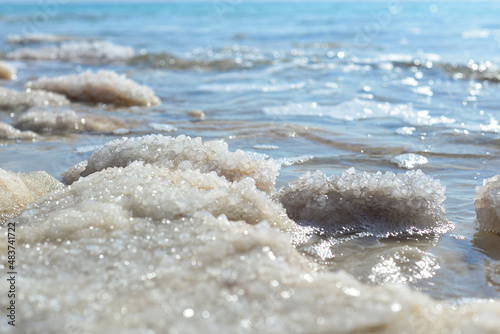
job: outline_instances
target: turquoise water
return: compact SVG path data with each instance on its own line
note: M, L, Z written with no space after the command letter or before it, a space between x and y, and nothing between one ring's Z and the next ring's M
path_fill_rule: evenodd
M178 130L169 133L225 139L232 150L241 149L279 159L299 158L299 162L283 167L277 183L281 186L306 171L322 170L327 174L339 174L351 167L366 171L407 171L390 160L403 153L413 153L427 158L428 162L416 167L445 184L447 218L455 224L455 230L435 239L396 241L421 249L433 262L429 275L411 280L410 285L437 298L454 300L473 297L498 298L500 290L498 248L499 236L477 232L473 198L476 186L499 172L500 158L499 66L500 62L500 2L322 2L252 3L220 0L215 2L146 4L78 4L71 1L48 8L41 5L0 5L0 56L7 59L9 52L25 47L37 48L53 44L14 45L7 43L6 36L30 33L41 33L104 40L133 48L137 55L126 63L92 64L73 61L35 61L9 60L17 69L17 80L0 82L1 86L20 90L27 81L44 76L66 75L86 70L112 69L152 88L163 102L158 107L109 110L102 106L77 105L77 109L98 114L137 120L145 124L157 122L172 124ZM110 133L65 133L45 136L37 142L1 141L0 166L5 170L24 171L44 170L57 178L71 165L88 157L96 146L118 137ZM362 268L371 268L371 264L355 253L385 250L391 243L374 244L367 240L341 246L335 258L316 258L330 270L344 269L357 274L360 281L371 281ZM129 136L155 132L144 124L131 129ZM196 122L187 112L200 109L207 117ZM0 122L11 123L15 115L1 111ZM347 261L342 255L359 257L358 262Z

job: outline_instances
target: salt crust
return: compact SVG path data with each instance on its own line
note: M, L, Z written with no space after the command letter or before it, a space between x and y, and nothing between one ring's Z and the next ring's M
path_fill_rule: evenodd
M21 92L6 88L0 87L0 110L9 111L24 111L35 106L60 106L69 104L69 100L63 95L42 90L35 90L29 89Z
M30 34L16 35L9 35L6 40L10 44L24 44L44 43L49 43L60 42L75 39L76 37L57 35L49 34L35 33Z
M0 139L17 140L32 140L37 138L38 136L37 134L31 131L21 131L6 123L1 123L0 121Z
M125 62L134 56L134 52L132 48L127 46L122 46L106 41L68 41L55 46L49 46L41 48L22 48L6 54L9 59L34 60L55 60L67 62L99 64L104 64L114 62Z
M90 71L86 71L76 75L70 75L51 78L42 78L32 82L28 82L26 87L34 89L41 89L50 91L65 95L72 100L95 103L108 103L120 106L148 106L157 105L161 103L159 99L149 87L140 85L124 75L120 75L115 72L106 70L101 70L96 73Z
M320 226L334 232L367 232L379 235L398 233L427 231L444 232L452 227L445 215L445 209L443 204L445 187L441 186L440 181L424 174L420 170L397 174L391 172L371 174L364 172L357 173L353 167L339 176L333 175L329 178L321 172L307 173L289 183L289 188L283 189L277 194L277 198L285 207L289 216L301 224Z
M125 167L116 167L97 172L69 186L56 190L33 204L12 222L17 222L17 257L23 260L23 273L18 284L24 288L17 298L16 311L21 321L15 330L24 333L54 333L80 331L84 333L111 332L129 333L164 332L166 328L172 333L343 333L420 333L467 332L496 333L500 308L499 303L473 302L458 306L434 300L403 285L364 285L343 271L318 273L293 248L288 234L270 226L287 227L290 222L283 215L283 209L263 192L258 190L250 178L231 182L216 174L190 170L170 170L136 161ZM6 238L0 238L0 252L4 265L7 261ZM7 333L15 331L7 322L0 322L0 331ZM1 298L0 307L7 308L8 299Z
M13 79L15 78L16 70L13 66L4 62L0 61L0 79L4 79L8 80Z
M133 161L142 161L170 169L193 170L198 169L203 172L215 171L218 175L223 176L230 181L239 181L247 177L253 178L258 189L268 192L274 190L276 177L280 166L272 160L254 160L246 157L244 152L240 150L233 152L228 151L228 144L220 140L204 141L200 138L192 138L182 135L175 137L159 135L149 135L135 138L127 138L111 141L95 151L88 160L88 165L81 176L86 176L109 167L125 167ZM70 175L65 175L64 179L74 183Z
M500 234L500 174L483 181L483 185L476 187L475 202L475 208L479 225L479 229L483 231L492 232Z
M0 168L0 223L4 223L3 222L19 213L27 204L39 198L43 195L61 186L61 183L43 171L28 173L30 174L16 173L6 171Z
M121 120L110 117L106 117L82 114L69 109L55 110L41 110L31 109L16 118L15 127L22 130L30 130L39 133L58 133L81 132L109 132L126 126Z

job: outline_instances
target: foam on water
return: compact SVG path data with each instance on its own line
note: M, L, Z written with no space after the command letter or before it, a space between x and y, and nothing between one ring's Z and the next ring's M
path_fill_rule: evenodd
M105 64L115 62L125 62L134 56L134 50L130 47L117 45L107 41L68 41L55 46L49 46L37 49L31 48L22 48L11 52L7 54L8 59L25 60L53 60L76 63Z
M330 232L337 233L360 233L367 232L372 235L379 236L397 235L403 233L426 233L433 232L442 233L451 229L453 225L447 220L443 203L445 187L441 186L440 181L424 174L420 170L397 174L391 172L371 174L364 172L357 173L353 167L339 176L333 175L329 178L321 172L307 173L289 183L289 188L281 189L277 196L278 200L284 205L289 216L300 224L308 226L319 226Z
M199 138L192 138L182 135L175 138L161 135L150 135L136 138L125 138L109 142L98 149L89 157L87 166L81 176L87 176L103 169L116 166L123 167L136 160L172 169L194 170L198 169L204 172L213 171L231 181L238 181L248 177L254 180L258 189L268 192L274 190L276 177L280 166L272 160L254 160L247 157L243 151L239 150L232 152L228 151L227 143L217 140L204 142ZM76 181L68 177L64 178L70 182Z
M27 89L21 92L6 88L0 87L0 110L7 111L25 111L25 110L35 106L58 106L67 105L71 102L63 95L43 90Z
M475 201L476 212L479 225L479 229L483 231L492 232L500 234L500 175L497 175L483 181L483 185L476 188Z
M16 173L6 171L0 168L0 223L4 222L8 219L16 215L29 203L38 199L48 192L61 187L61 183L43 171L28 173L30 174Z
M133 126L137 122L125 123L118 119L108 116L98 116L79 113L69 109L51 110L41 110L31 109L15 118L15 127L22 130L28 130L40 133L61 134L75 132L108 132L128 126Z
M0 79L7 79L5 80L15 79L16 75L16 69L11 65L7 63L0 61Z
M151 106L161 104L160 99L155 95L153 90L148 87L140 85L124 75L120 75L115 72L106 70L101 70L96 73L90 71L86 71L76 75L69 75L52 78L42 78L32 82L28 82L26 87L34 89L41 89L50 91L65 95L72 100L79 101L96 103L100 102L113 104L119 106Z

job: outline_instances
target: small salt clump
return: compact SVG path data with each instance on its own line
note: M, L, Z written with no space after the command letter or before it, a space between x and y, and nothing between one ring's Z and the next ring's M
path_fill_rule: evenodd
M23 131L19 130L8 124L0 122L0 139L15 140L32 140L37 138L38 136L37 134L31 131Z
M4 62L0 61L0 79L7 79L5 80L15 79L16 75L16 69L11 65Z
M33 82L29 82L26 86L33 89L41 89L54 92L65 95L72 100L77 101L96 103L106 103L113 104L117 106L148 106L157 105L161 103L159 98L154 94L153 90L148 87L140 85L124 75L120 75L112 71L101 70L96 73L89 71L83 72L77 75L70 75L51 78L42 78Z
M103 64L115 62L123 62L127 61L134 56L134 50L130 47L117 45L107 41L69 41L56 46L49 46L37 49L33 48L24 48L16 50L7 54L8 59L33 60L53 60L77 63Z
M213 171L231 181L239 181L247 177L253 178L258 189L268 192L274 190L275 182L280 166L272 160L255 160L247 157L243 151L229 152L227 143L218 140L202 142L201 138L193 139L183 135L174 138L161 135L150 135L136 138L125 138L109 142L94 152L88 160L88 165L82 175L83 177L110 167L124 167L137 160L171 169L193 170L198 169L203 172L209 172Z
M282 190L277 194L277 198L285 207L289 216L300 224L305 225L320 226L332 232L337 233L367 232L373 235L397 234L401 233L444 232L452 227L451 223L446 219L443 202L445 198L444 193L445 189L438 180L424 174L420 170L407 172L403 174L395 174L391 172L371 174L365 172L357 173L353 167L339 176L332 175L329 179L319 171L312 174L309 172L290 182L290 187Z
M29 89L20 92L10 89L0 87L0 110L7 111L24 111L35 106L58 106L67 105L70 103L66 96L55 93L42 90L35 90Z
M28 173L30 174L16 173L6 171L0 168L0 223L4 222L8 219L15 216L28 204L38 199L47 193L62 186L61 183L43 171Z
M38 110L29 110L16 118L15 127L22 130L30 130L39 133L61 134L75 132L109 132L126 126L121 120L109 117L81 114L69 109L55 110Z
M480 230L500 234L500 174L483 181L483 185L476 187L475 202L475 208Z
M397 164L399 168L411 169L415 168L418 165L428 164L428 159L424 156L411 153L407 153L405 154L398 155L391 160L391 162Z

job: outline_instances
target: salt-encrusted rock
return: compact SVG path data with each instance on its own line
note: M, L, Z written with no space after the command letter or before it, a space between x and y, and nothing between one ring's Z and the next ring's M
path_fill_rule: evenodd
M109 142L94 152L88 160L88 164L81 176L86 176L109 167L125 167L133 161L142 161L166 168L173 169L191 170L198 169L205 173L213 171L231 181L239 181L247 177L251 177L255 181L257 188L269 192L275 188L275 180L280 166L272 160L255 160L247 157L243 151L229 152L227 143L217 140L204 142L199 138L192 138L182 135L175 138L161 135L150 135L136 138L125 138Z
M445 218L444 198L445 187L441 186L440 181L424 174L420 170L397 174L391 172L371 174L366 172L358 173L352 167L340 176L333 175L329 178L319 171L312 174L309 172L290 182L289 187L283 190L276 196L286 209L289 216L301 224L319 226L336 233L346 233L367 232L374 235L382 235L404 233L444 232L452 227L451 223Z
M38 199L47 193L62 186L62 184L47 173L42 171L29 173L30 174L16 173L6 171L0 168L0 224L4 222L8 219L16 215L29 203Z
M69 104L69 100L63 95L42 90L36 90L28 89L21 92L6 88L0 87L0 111L24 111L35 106L60 106Z
M485 231L492 232L500 234L500 174L483 181L483 185L476 187L475 202L475 208L480 230Z
M0 61L0 79L5 79L7 80L14 79L16 74L16 69L11 65L4 62Z
M15 127L22 130L30 130L39 133L61 134L75 132L107 132L126 127L124 122L117 118L83 114L67 109L59 110L29 110L16 118Z
M41 89L50 91L65 95L72 100L95 103L107 103L119 106L150 106L160 104L160 100L149 87L140 85L124 75L120 75L112 71L101 70L96 73L88 71L75 75L70 75L51 78L42 78L32 82L28 82L26 87L34 89Z
M130 47L117 45L107 41L69 41L56 46L49 46L41 48L24 48L16 50L7 54L8 59L35 60L54 60L67 62L80 63L103 64L114 62L125 62L134 56L134 50Z
M32 140L38 137L39 136L35 133L31 131L21 131L6 123L1 123L0 121L0 139L17 140Z

